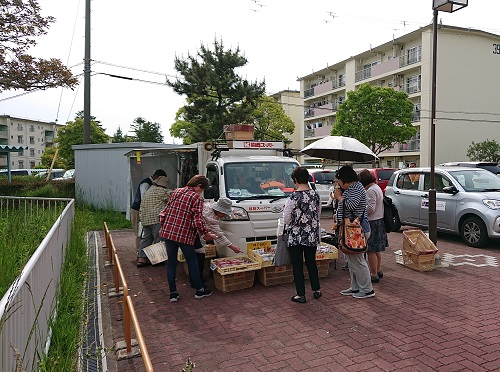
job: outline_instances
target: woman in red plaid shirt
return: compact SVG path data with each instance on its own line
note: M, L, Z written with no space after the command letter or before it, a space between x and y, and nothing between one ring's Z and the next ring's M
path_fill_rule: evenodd
M165 208L159 214L161 226L159 235L165 242L168 257L167 268L167 278L170 291L170 302L176 302L179 298L176 286L177 253L180 248L187 262L190 277L193 281L196 289L195 298L198 299L211 295L211 290L203 287L199 274L197 260L194 245L197 232L202 236L204 240L212 240L217 237L208 231L202 217L202 212L204 203L204 199L201 195L203 191L209 187L210 183L207 177L200 175L196 175L190 179L185 187L176 189L171 195Z

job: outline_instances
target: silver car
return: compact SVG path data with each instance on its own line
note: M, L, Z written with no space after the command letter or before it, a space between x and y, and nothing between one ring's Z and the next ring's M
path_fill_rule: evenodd
M500 179L490 172L481 168L455 167L435 167L436 206L437 216L437 229L443 232L460 234L465 243L472 247L484 247L490 239L500 239ZM395 172L389 181L386 190L386 195L392 199L398 210L396 221L399 229L401 225L409 225L428 229L428 191L430 187L430 168L407 168Z

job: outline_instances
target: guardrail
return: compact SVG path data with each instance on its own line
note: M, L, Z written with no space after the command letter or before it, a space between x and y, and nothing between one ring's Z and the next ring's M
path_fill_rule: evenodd
M131 325L133 325L139 346L141 356L147 372L152 372L154 371L146 345L132 300L128 293L128 287L113 240L105 221L104 224L104 232L106 244L109 254L109 260L108 265L113 264L114 272L114 278L115 292L117 295L120 291L120 282L123 289L123 294L124 330L126 349L127 354L131 354L132 350Z
M50 325L55 313L57 294L67 245L71 235L71 226L74 216L74 199L8 197L0 197L0 215L6 217L15 209L21 210L24 214L24 224L35 219L38 221L43 216L53 212L55 222L43 240L27 262L22 271L0 301L0 371L15 371L19 370L28 371L37 370L37 362L40 356L47 352L50 345Z

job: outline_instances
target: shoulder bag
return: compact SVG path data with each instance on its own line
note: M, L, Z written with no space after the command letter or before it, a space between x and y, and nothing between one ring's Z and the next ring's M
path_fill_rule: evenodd
M291 264L291 259L290 250L288 246L288 234L286 231L286 226L284 226L282 235L279 235L277 239L277 243L275 255L272 263L276 266L283 266Z
M338 231L338 245L340 250L344 253L350 255L366 253L367 247L367 242L365 236L365 232L362 226L361 220L352 213L350 217L347 216L345 205L343 201L343 214Z

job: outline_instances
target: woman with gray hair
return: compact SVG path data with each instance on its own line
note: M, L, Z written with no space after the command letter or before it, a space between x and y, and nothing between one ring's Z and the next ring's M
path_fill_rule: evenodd
M222 231L219 225L219 220L224 217L231 217L232 211L232 203L230 199L225 197L220 197L217 202L205 202L203 209L202 216L207 227L207 229L216 235L216 237L213 241L218 248L223 247L229 248L235 253L242 253L239 247L229 241ZM207 281L203 278L204 272L205 253L204 244L208 244L206 240L199 236L199 240L195 244L195 250L199 269L200 277L204 283Z

